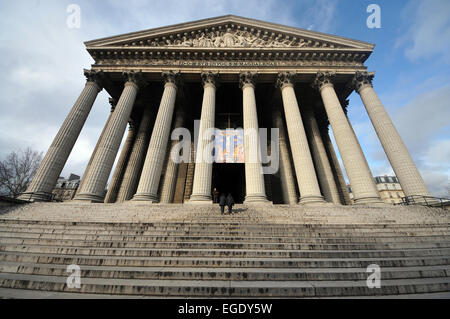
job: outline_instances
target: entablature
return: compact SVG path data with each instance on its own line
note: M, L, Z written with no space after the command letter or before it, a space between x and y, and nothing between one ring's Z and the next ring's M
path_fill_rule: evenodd
M324 48L314 49L289 49L282 48L274 49L270 48L258 49L213 49L167 48L142 48L130 47L126 48L114 47L103 47L101 48L89 48L88 51L94 59L96 64L100 65L134 63L139 63L143 65L162 65L166 64L177 65L192 65L199 62L206 63L221 63L225 66L236 65L244 65L250 62L259 62L261 66L268 65L285 65L288 63L298 65L314 65L327 63L331 65L362 65L371 52L363 49L334 49L332 50Z

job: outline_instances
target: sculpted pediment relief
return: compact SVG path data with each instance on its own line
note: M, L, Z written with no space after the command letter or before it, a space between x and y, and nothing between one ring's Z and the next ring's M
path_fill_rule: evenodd
M275 48L310 47L314 45L313 41L308 41L304 39L266 32L262 35L259 31L256 34L246 30L233 29L229 28L225 30L214 28L215 31L208 29L195 32L185 33L183 35L167 36L152 39L149 44L153 47L167 46L186 47L211 48ZM326 47L325 43L321 44L315 44L317 46Z

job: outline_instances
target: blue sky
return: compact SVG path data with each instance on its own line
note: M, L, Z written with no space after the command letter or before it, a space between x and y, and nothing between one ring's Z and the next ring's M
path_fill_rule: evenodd
M130 32L227 14L233 14L343 36L376 44L374 52L366 63L370 71L375 71L374 87L397 127L432 193L436 195L450 197L450 0L389 1L371 0L357 0L255 1L173 0L156 1L132 0L128 1L110 0L95 1L59 0L19 0L0 2L0 66L3 71L3 80L0 89L0 158L14 149L29 147L45 152L84 85L83 67L88 69L93 62L84 47L83 41ZM82 174L109 112L108 95L103 91L98 98L62 174L66 176L71 173ZM350 98L349 116L374 175L392 174L392 170L373 129L358 94L353 93ZM381 7L381 29L370 29L366 26L367 6L373 2ZM66 26L68 4L78 4L81 9L81 29L71 29Z

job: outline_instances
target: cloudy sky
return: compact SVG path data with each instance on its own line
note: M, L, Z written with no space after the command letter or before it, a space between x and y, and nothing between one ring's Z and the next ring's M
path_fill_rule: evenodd
M291 1L273 0L220 1L212 0L103 0L99 1L55 0L0 1L0 66L4 77L0 89L0 159L13 150L30 146L34 149L45 152L84 85L83 68L89 68L93 62L84 47L83 41L130 32L227 14L233 14L342 36L374 43L375 51L366 63L369 70L376 72L374 87L395 123L433 195L450 197L450 0L387 1L377 0L295 0ZM98 97L62 174L67 177L70 173L82 175L109 112L108 95L103 91ZM349 116L374 175L393 174L358 94L353 93L350 98ZM366 25L367 5L377 3L381 9L381 29L369 29ZM81 7L81 28L67 28L67 8L72 3Z

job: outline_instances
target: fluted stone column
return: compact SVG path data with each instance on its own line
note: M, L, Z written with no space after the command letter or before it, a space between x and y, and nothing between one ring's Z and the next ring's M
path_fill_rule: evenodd
M177 176L178 168L179 163L173 161L172 157L170 153L173 148L180 141L173 140L170 145L169 152L167 159L167 164L161 189L160 202L163 203L172 203L173 201L174 193L176 185ZM185 114L181 108L182 107L178 107L175 115L175 119L174 128L181 128L184 122Z
M376 187L373 177L358 141L343 110L335 91L332 81L334 75L331 73L318 73L314 82L314 86L319 89L337 144L349 179L353 190L355 204L380 204L381 200Z
M147 152L137 191L133 198L136 201L147 201L156 202L158 199L158 188L169 137L177 90L177 83L178 74L171 72L165 72L163 75L165 82L164 90L157 116L154 126L149 146Z
M325 197L326 201L336 204L341 204L339 193L338 189L336 185L331 167L320 132L320 130L315 117L314 111L311 107L306 108L304 113L305 121L305 127L309 135L311 152L316 166L316 170L324 197Z
M292 74L286 72L278 74L277 86L281 88L285 116L293 158L296 175L300 193L300 203L323 203L324 199L321 194L315 170L301 116L294 89Z
M208 130L214 129L215 115L215 108L217 73L208 72L201 74L204 91L200 123L198 143L196 151L196 157L193 186L193 192L190 198L190 202L210 202L212 198L211 193L212 175L213 165L211 151L212 153L211 143L214 137L209 134Z
M194 147L194 141L191 141L190 152L190 159L187 168L185 186L184 191L183 202L186 203L188 202L192 193L193 180L195 167L195 159L194 154L195 156Z
M129 72L125 74L127 80L120 98L96 153L95 157L92 162L90 169L84 177L85 181L74 200L79 200L95 202L103 202L106 184L117 154L126 126L131 114L139 87L144 85L141 73Z
M152 109L150 107L146 107L143 112L139 127L128 162L119 191L116 202L123 202L132 198L135 193L147 150L148 144L149 131L151 130L153 113Z
M281 110L277 109L273 115L273 126L279 129L279 161L279 172L281 181L282 193L284 203L292 205L298 202L295 186L294 175L291 164L289 152L286 139L287 139L286 132Z
M330 164L332 168L333 174L335 177L335 181L339 191L341 199L342 204L347 205L351 205L351 201L348 190L343 173L332 143L328 133L328 127L322 130L322 136L326 150L328 154Z
M133 122L129 121L129 128L127 136L112 177L104 202L107 203L112 203L116 202L117 197L124 175L125 171L133 144L135 139L136 133L136 128Z
M52 191L70 154L96 98L98 94L102 89L102 84L103 72L85 70L84 73L87 79L86 85L67 116L42 161L31 183L24 194L21 195L21 199L31 199L37 201L44 201L49 200L49 195Z
M109 102L111 105L111 111L103 128L100 136L92 153L83 175L85 177L86 173L90 168L93 158L94 158L101 140L102 140L103 137L106 129L110 121L113 112L117 103L116 102L113 98L109 98ZM84 180L83 176L77 191L82 187Z
M431 196L413 160L394 125L380 100L373 89L372 82L373 76L367 72L357 72L353 80L353 84L356 90L360 95L372 123L385 152L406 196L416 195Z
M260 156L259 157L260 152L259 129L255 93L255 82L254 82L256 74L248 72L240 74L240 86L243 92L243 111L244 133L245 170L246 186L246 192L245 203L256 203L267 202L262 166Z

